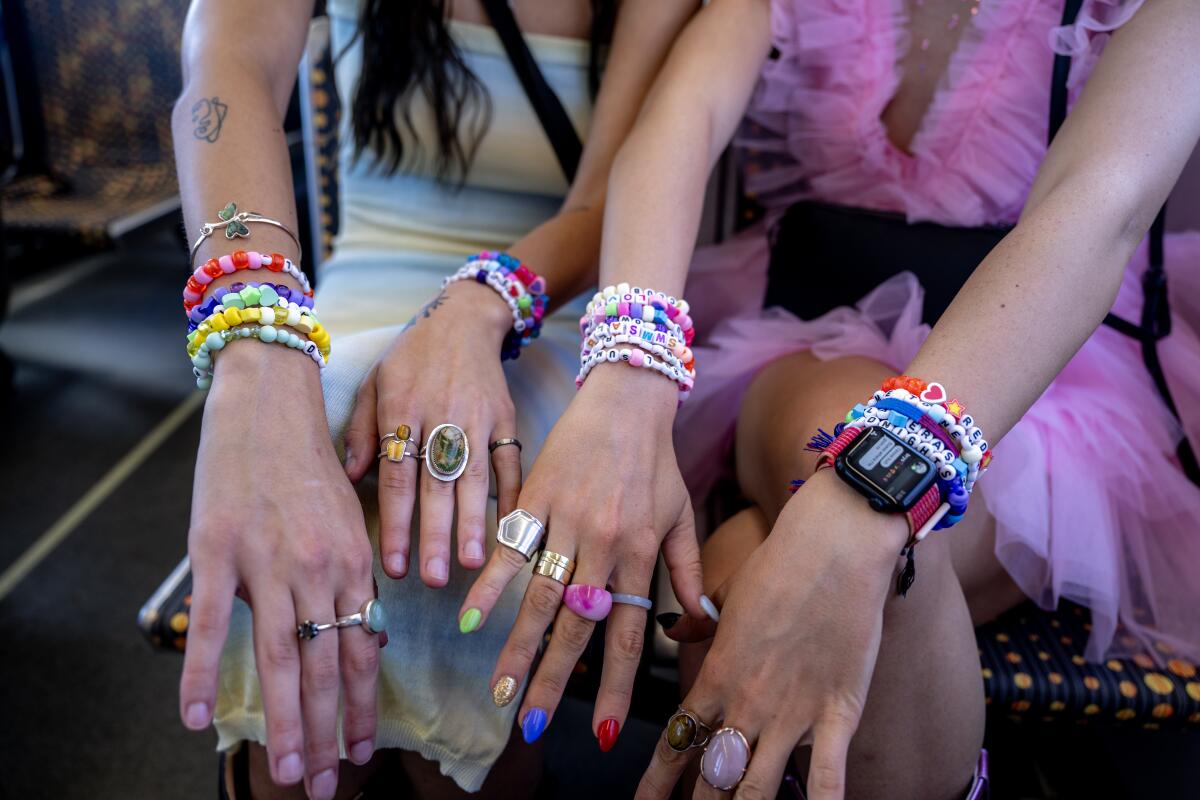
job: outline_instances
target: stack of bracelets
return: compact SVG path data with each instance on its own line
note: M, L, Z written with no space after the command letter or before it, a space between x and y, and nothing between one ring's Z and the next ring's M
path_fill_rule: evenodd
M678 384L680 404L689 396L695 380L695 364L691 346L695 333L687 302L650 289L643 289L622 283L604 288L594 296L580 322L581 336L581 368L576 380L577 387L581 387L592 369L599 363L623 361L633 366L653 369Z
M898 593L905 594L915 575L913 549L932 531L951 527L963 518L976 482L991 462L992 452L980 429L960 401L949 397L941 384L907 376L897 376L886 380L866 403L855 405L830 434L820 430L805 448L820 454L817 469L833 466L840 455L861 435L873 428L881 428L905 443L928 461L936 471L936 481L914 502L906 500L910 536L902 554L907 557L907 564L898 581ZM893 451L889 463L869 464L867 468L894 469L902 462ZM804 483L800 480L791 482L793 493ZM891 481L890 473L875 483ZM925 469L918 465L912 471L921 472ZM871 505L883 510L873 498Z
M515 258L504 252L484 251L477 255L468 257L463 267L443 280L443 289L456 281L471 280L491 287L503 298L510 308L513 318L513 326L506 335L501 347L501 360L512 360L519 356L522 348L527 346L539 336L549 298L545 291L545 280Z

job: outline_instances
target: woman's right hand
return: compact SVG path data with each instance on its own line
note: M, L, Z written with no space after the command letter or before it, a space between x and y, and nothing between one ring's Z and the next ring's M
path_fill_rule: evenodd
M310 798L333 798L337 786L339 686L344 696L344 740L351 761L362 764L372 756L376 726L376 677L381 639L358 626L329 630L310 640L299 640L296 626L306 619L324 623L355 612L374 595L371 548L358 499L337 458L328 433L318 372L306 357L283 348L247 343L228 347L217 360L215 380L207 401L195 476L193 505L188 545L193 576L191 618L180 691L180 709L185 726L198 730L211 723L218 688L220 660L236 592L252 609L255 658L263 702L270 775L277 785L292 785L303 779Z

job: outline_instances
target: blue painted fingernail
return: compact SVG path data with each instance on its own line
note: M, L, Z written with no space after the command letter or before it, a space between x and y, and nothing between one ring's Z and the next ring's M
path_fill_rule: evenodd
M706 595L702 594L699 599L699 603L702 609L711 620L718 623L720 619L720 613L711 599Z
M547 714L545 710L536 707L530 709L526 714L522 722L522 730L525 743L533 743L539 738L545 729L547 724Z

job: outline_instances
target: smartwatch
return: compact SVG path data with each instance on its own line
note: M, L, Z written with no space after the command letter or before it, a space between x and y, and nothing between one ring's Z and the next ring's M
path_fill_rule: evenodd
M875 426L864 428L851 426L847 428L820 454L817 470L832 466L839 477L866 498L871 508L882 513L905 513L912 534L920 530L941 505L936 466L932 461L890 430Z

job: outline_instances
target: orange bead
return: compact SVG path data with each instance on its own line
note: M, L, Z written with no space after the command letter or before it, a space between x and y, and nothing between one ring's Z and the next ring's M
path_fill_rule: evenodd
M249 265L249 257L246 251L242 250L235 250L231 255L231 259L235 267L239 270L246 269Z
M221 276L223 271L217 259L209 259L202 267L203 272L207 275L214 278Z
M277 272L283 271L285 264L285 257L277 253L272 253L270 263L263 262L264 264L269 270Z
M202 296L205 290L204 286L197 281L194 276L188 278L186 285L189 290L197 294Z

